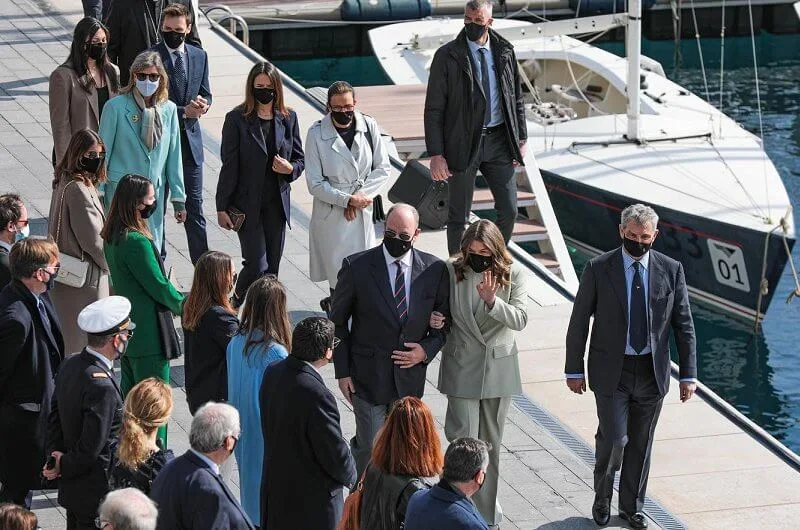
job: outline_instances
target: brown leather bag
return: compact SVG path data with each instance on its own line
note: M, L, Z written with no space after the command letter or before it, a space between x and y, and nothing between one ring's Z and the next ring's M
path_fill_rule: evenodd
M368 466L363 473L356 487L348 496L345 500L343 510L343 514L339 524L336 530L360 530L360 512L363 488Z

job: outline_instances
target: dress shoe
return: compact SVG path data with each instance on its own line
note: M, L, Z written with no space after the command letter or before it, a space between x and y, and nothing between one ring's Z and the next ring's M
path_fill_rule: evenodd
M648 524L646 516L641 512L637 512L629 516L627 513L620 511L619 513L620 517L628 522L630 527L634 529L639 530L648 528Z
M610 519L610 500L606 499L596 500L595 501L592 507L592 515L594 520L598 525L603 526L607 525Z

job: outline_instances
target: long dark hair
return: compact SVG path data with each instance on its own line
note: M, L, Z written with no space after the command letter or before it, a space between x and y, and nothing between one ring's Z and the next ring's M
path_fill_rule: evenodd
M67 63L76 73L80 83L84 90L89 91L94 84L92 76L88 71L88 49L95 34L101 29L105 32L107 41L110 42L111 36L107 27L100 21L92 17L85 17L79 21L74 30L70 51ZM116 93L119 89L119 80L116 72L106 53L104 61L100 66L110 90Z
M267 61L254 64L247 77L245 92L245 100L240 106L245 117L249 118L256 112L257 104L253 92L253 86L256 77L261 74L265 74L271 79L276 95L273 104L274 111L286 116L290 113L284 102L283 87L280 73L276 67Z
M76 132L71 139L64 157L55 170L55 177L53 183L53 190L57 187L62 178L70 178L78 180L87 185L91 184L95 186L100 183L104 183L107 179L105 163L100 165L96 173L92 174L85 171L79 167L81 159L94 145L98 145L102 147L105 154L105 147L103 141L97 133L89 129L83 129Z
M109 244L116 244L130 231L137 231L152 241L152 237L146 220L142 218L138 207L144 200L152 183L144 177L132 174L128 174L123 177L116 188L101 236L104 241Z
M202 255L196 263L191 290L185 301L182 316L182 324L185 329L195 331L199 325L204 314L214 306L221 306L231 314L236 315L229 301L228 294L231 290L233 281L231 256L223 252L215 251L208 251Z
M467 260L470 246L473 241L478 241L482 243L491 251L492 261L491 271L497 277L500 287L504 288L510 285L511 267L513 260L507 248L502 234L497 226L491 220L481 219L469 225L463 234L460 245L460 249L456 256L453 266L457 281L462 281L465 277L465 272L469 266Z
M291 346L291 326L288 318L287 307L287 295L284 287L276 278L269 276L264 276L255 281L249 288L246 295L240 326L238 332L246 336L245 355L249 354L251 347L262 344L266 347L273 341L283 346L290 352ZM255 331L260 331L264 334L262 340L256 339Z

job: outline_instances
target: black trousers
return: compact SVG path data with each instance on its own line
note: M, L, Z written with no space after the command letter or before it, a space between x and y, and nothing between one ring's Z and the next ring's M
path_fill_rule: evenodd
M95 523L96 513L88 514L84 514L69 510L67 510L67 523L66 530L92 530L96 528Z
M663 403L663 397L659 391L654 372L652 354L638 356L626 356L617 390L611 395L595 394L599 423L596 435L596 462L594 472L594 486L597 499L612 499L615 473L621 469L619 492L619 510L630 515L643 509L649 473L653 436Z
M239 274L235 292L237 299L243 300L249 286L258 278L267 274L278 275L285 240L286 220L279 194L276 199L263 204L258 218L253 219L248 215L242 228L237 234L240 241L243 260L243 268Z
M198 166L195 162L190 146L183 131L181 137L183 177L186 195L186 200L185 204L187 216L184 226L186 233L191 262L195 264L202 254L208 251L208 246L206 228L206 220L203 214L202 182L203 183L202 165Z
M447 230L448 251L451 256L459 251L461 238L468 222L473 198L476 174L479 169L487 182L494 198L497 215L496 223L507 243L510 239L517 213L517 190L513 154L504 124L482 134L481 138L472 161L465 171L454 171L449 181L449 208Z

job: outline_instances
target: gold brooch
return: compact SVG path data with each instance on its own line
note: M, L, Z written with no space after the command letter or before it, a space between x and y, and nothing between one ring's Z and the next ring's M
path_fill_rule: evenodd
M135 123L139 121L139 116L137 115L133 115L131 119Z

